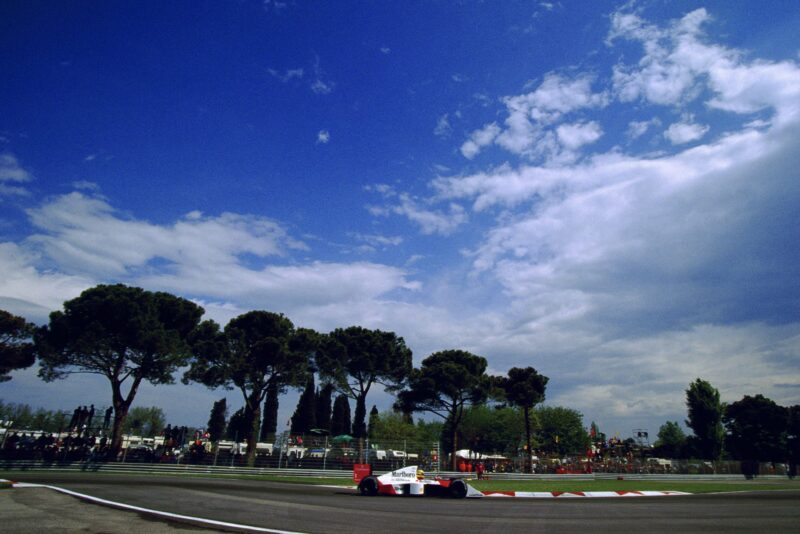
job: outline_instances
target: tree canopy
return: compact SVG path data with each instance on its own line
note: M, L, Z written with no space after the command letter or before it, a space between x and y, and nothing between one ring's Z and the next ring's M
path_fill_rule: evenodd
M138 407L131 407L123 429L124 433L134 433L146 437L152 437L158 434L164 429L166 421L164 411L159 407Z
M294 413L291 418L291 423L290 430L292 434L307 434L311 429L316 428L316 392L313 374L309 374L306 386L300 396Z
M492 454L497 453L505 455L515 456L525 435L524 418L520 410L516 408L499 406L495 407L483 405L476 405L465 409L463 420L459 432L459 442L467 445L469 449L477 452Z
M786 457L786 449L785 434L788 424L788 412L786 408L778 405L773 401L759 394L754 396L744 396L741 400L732 403L726 407L724 419L728 433L726 442L727 449L734 459L753 462L764 461L784 461Z
M352 427L350 407L348 399L346 395L340 394L335 399L332 410L332 414L330 424L330 432L332 436L341 435L349 435L352 431Z
M687 439L686 435L680 426L677 421L668 421L660 427L654 447L654 455L668 458L684 458Z
M259 434L261 404L271 383L279 388L304 385L308 375L311 357L316 343L316 337L313 331L295 328L291 321L281 314L264 311L252 311L232 319L221 332L218 324L212 321L205 321L198 327L192 341L195 358L190 369L184 375L184 382L197 381L211 388L239 389L244 399L244 436L248 444L248 463L252 465L255 459L256 445Z
M352 432L355 437L365 437L367 432L366 423L366 398L373 384L380 384L390 391L395 391L403 387L412 369L412 351L406 347L403 337L399 337L394 333L354 326L344 329L336 329L325 337L320 345L316 360L321 375L336 387L337 391L356 401Z
M0 382L11 380L10 371L27 368L33 365L35 361L35 353L32 338L35 327L32 323L27 322L24 318L16 316L4 310L0 310Z
M51 313L49 324L38 331L35 337L36 348L41 364L39 375L47 381L63 378L72 373L91 373L105 376L111 384L114 413L111 450L114 455L121 446L121 430L131 405L142 382L146 381L155 385L173 383L173 372L190 361L191 352L187 341L191 332L197 327L204 310L190 301L167 293L146 291L140 288L118 285L100 285L86 290L78 297L64 303L64 310Z
M531 451L531 432L530 411L538 404L544 401L548 377L539 374L533 367L521 368L515 368L508 370L508 376L499 379L498 383L504 394L505 400L510 404L523 410L525 426L526 448L526 472L532 472Z
M419 369L414 369L410 376L409 387L399 393L396 407L402 411L423 411L433 413L443 418L450 433L451 441L452 465L455 470L456 459L455 454L458 447L458 431L466 407L485 402L492 382L486 373L487 359L462 350L446 350L432 354L422 361Z
M539 424L537 435L539 441L538 446L543 451L560 455L573 454L584 454L590 444L590 438L584 427L581 413L570 408L560 407L540 406L535 411Z
M685 424L693 430L694 435L689 441L693 453L704 459L716 460L720 458L723 449L724 431L722 424L724 409L721 403L718 390L705 380L699 378L692 382L686 392L686 402L688 410L688 418Z
M209 415L209 419L207 425L207 433L208 431L210 442L217 443L222 437L225 431L227 412L227 399L223 397L219 400L214 402L212 409Z

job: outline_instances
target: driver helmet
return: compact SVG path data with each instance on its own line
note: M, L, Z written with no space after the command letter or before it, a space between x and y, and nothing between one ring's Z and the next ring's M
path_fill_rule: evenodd
M418 469L416 475L418 479L424 479L425 475L423 470L422 469Z

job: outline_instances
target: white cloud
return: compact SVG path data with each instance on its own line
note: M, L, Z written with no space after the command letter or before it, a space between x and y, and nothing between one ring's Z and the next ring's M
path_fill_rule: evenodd
M462 155L468 159L471 159L480 152L482 148L491 144L499 134L501 130L499 126L495 123L491 123L486 125L482 128L472 132L469 139L463 143L460 149Z
M688 122L672 123L663 135L674 145L684 144L701 139L709 131L709 126Z
M82 190L94 192L100 192L100 187L97 183L89 181L84 180L80 180L72 183L72 187L78 190Z
M310 86L312 91L317 94L328 94L332 92L334 85L332 82L325 82L320 79L316 79Z
M268 70L269 74L283 83L287 83L294 79L302 79L304 75L304 69L300 68L292 69L287 69L286 71L282 72L270 68Z
M630 139L637 139L643 135L652 127L660 126L661 122L657 117L652 118L652 119L644 121L631 121L628 126L627 135Z
M384 193L384 197L396 199L397 203L380 206L367 206L368 211L375 216L388 216L392 214L403 216L419 226L421 233L430 235L431 234L448 235L453 233L458 227L466 222L468 218L463 207L455 203L450 203L446 211L437 209L430 209L423 206L409 194L405 193L396 194L391 189Z
M535 90L525 94L506 97L502 99L506 107L507 117L504 122L505 128L501 128L495 123L487 124L481 129L473 131L468 140L461 145L461 153L469 159L473 158L486 146L495 143L512 153L532 159L559 155L560 149L557 136L552 129L568 114L582 109L604 107L608 102L608 94L592 92L593 76L585 75L570 78L550 72Z
M701 9L661 29L634 15L615 14L609 40L634 39L644 44L643 58L627 67L617 66L610 79L619 107L630 103L651 119L628 121L628 137L637 138L661 124L647 104L676 106L682 117L661 136L675 145L671 152L624 154L620 148L581 159L563 159L564 151L577 150L599 138L604 129L585 115L609 103L602 77L552 75L530 93L505 98L507 118L474 131L460 149L469 159L493 143L523 157L522 162L455 176L437 177L430 183L436 194L424 205L430 211L455 201L495 216L489 230L476 224L467 231L483 236L467 255L473 267L463 286L449 279L441 285L478 288L468 299L486 304L480 316L490 327L461 332L463 346L491 357L492 364L502 373L536 346L536 367L552 378L548 401L573 406L604 421L674 419L684 417L683 390L698 376L711 380L729 401L758 391L785 404L797 404L797 390L776 384L800 384L800 323L796 315L800 254L797 244L800 151L800 67L793 61L746 60L744 54L705 42L701 30L709 16ZM723 129L715 121L721 111L729 112ZM681 108L701 97L706 101L692 104L693 115ZM448 294L452 306L463 301ZM436 295L438 286L425 288Z
M383 54L387 55L391 53L391 48L387 47L381 47L380 50Z
M335 87L335 83L332 81L324 80L325 74L320 65L320 60L318 56L315 55L312 67L314 72L314 79L310 86L311 91L317 94L324 95L331 93Z
M37 269L34 265L42 260L38 254L14 243L0 243L0 272L4 273L0 280L0 307L40 323L45 323L50 312L59 308L65 300L76 297L84 289L95 283L90 276L62 274L48 269Z
M288 7L288 3L286 1L278 0L263 0L262 5L264 11L268 12L272 12L279 13Z
M306 248L303 244L289 237L285 229L275 222L265 218L227 213L214 217L201 217L196 212L170 226L158 226L143 221L122 219L105 200L85 196L79 192L58 197L40 207L28 210L31 222L41 233L30 236L27 243L37 248L68 272L85 273L98 277L130 274L139 269L146 269L149 262L158 259L177 265L205 264L210 267L221 267L236 264L238 256L248 254L262 257L283 255L287 250Z
M449 138L452 133L452 128L450 124L448 114L443 114L437 121L436 126L434 130L434 135L441 138Z
M0 243L0 269L7 274L0 283L0 302L40 320L46 319L46 311L59 308L62 302L90 286L108 281L128 283L154 290L164 290L207 302L230 303L217 310L223 316L237 310L258 309L293 312L317 306L325 308L336 305L338 315L327 319L341 326L349 322L346 311L376 306L386 294L398 291L416 291L421 284L410 279L403 269L371 262L340 263L312 261L297 265L266 262L284 257L293 250L304 250L305 246L291 238L279 224L265 218L227 213L211 218L195 210L173 224L164 226L123 218L105 201L73 193L56 199L29 212L32 224L41 232L30 236L22 245ZM364 235L363 240L386 247L399 245L403 238L396 236ZM48 272L48 265L58 265L60 274Z
M27 194L27 190L23 187L7 184L14 183L18 184L31 181L31 176L19 163L16 157L12 153L5 152L0 155L0 195L23 195Z
M402 236L387 236L371 234L354 233L350 235L357 240L368 244L369 246L379 248L386 248L392 246L397 246L403 243L404 240Z
M317 143L320 144L327 144L330 140L330 134L328 130L320 130L317 135Z
M602 129L596 121L585 123L560 124L556 129L559 142L568 150L576 150L584 145L593 143L599 139L603 134Z

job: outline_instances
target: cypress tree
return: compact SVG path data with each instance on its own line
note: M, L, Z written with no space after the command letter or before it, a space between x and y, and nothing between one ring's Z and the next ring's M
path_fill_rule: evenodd
M349 400L345 395L338 395L334 402L331 423L331 435L335 436L343 434L350 434L351 430L351 418Z
M279 401L279 388L276 382L272 382L267 388L263 412L263 420L260 435L260 441L265 442L272 440L277 432Z
M213 442L218 442L221 438L225 430L227 411L227 403L226 398L223 398L218 401L214 402L207 425L207 431L209 434L209 439Z
M686 392L686 402L688 410L688 418L685 423L695 433L688 440L692 453L703 459L714 460L719 459L722 453L725 433L722 423L724 409L720 399L719 391L706 381L699 378L692 382Z
M371 438L375 439L374 433L379 420L379 412L376 406L374 404L370 412L369 419L369 424L368 433Z
M324 384L319 390L316 397L316 428L331 431L331 426L332 395L334 387L332 384Z
M248 421L248 416L245 412L245 408L243 406L231 416L227 428L226 437L230 440L238 440L240 441L247 435L247 431L249 427L250 421Z
M316 400L314 379L313 374L310 375L305 388L298 401L297 407L291 419L291 433L300 435L308 433L313 428L315 428L315 422Z

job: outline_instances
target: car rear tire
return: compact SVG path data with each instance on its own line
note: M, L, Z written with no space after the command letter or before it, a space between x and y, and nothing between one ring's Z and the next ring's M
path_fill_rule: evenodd
M369 476L362 479L359 484L358 488L362 496L373 496L377 495L378 491L378 483L377 479L373 476Z
M466 497L468 490L467 485L462 479L456 479L452 480L449 486L450 494L454 498L460 499Z

